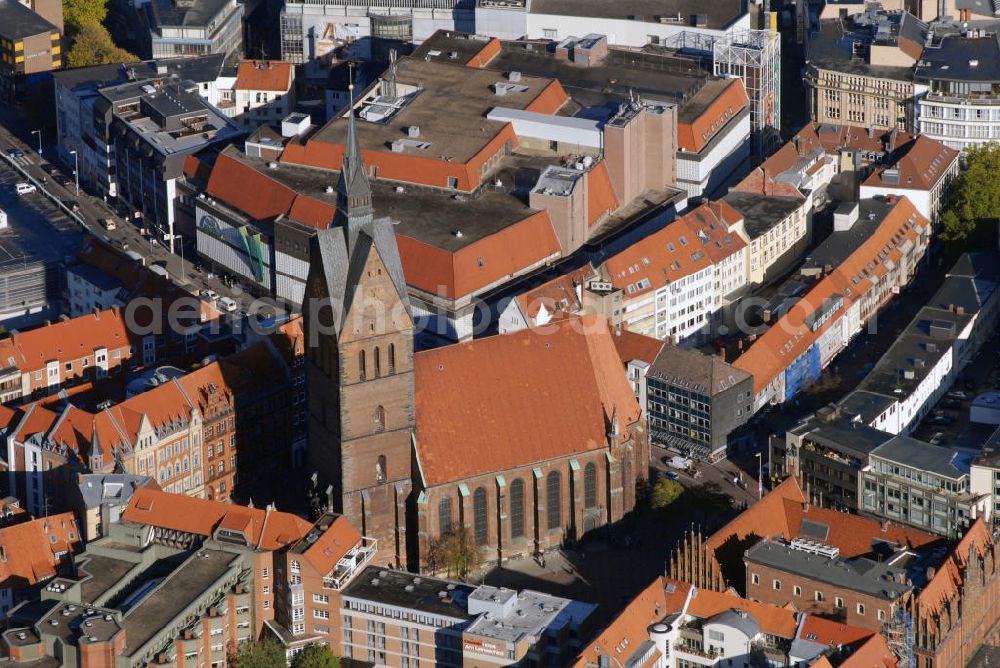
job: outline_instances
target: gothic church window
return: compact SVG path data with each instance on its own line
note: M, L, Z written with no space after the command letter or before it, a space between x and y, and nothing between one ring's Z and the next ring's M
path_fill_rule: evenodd
M524 482L519 478L511 482L510 494L511 532L512 538L517 538L524 537L525 533L524 501L525 491Z
M452 501L450 497L443 497L439 503L439 531L442 536L451 532L452 528Z
M386 458L384 455L380 455L377 460L376 467L376 475L378 483L384 483L387 481Z
M366 380L366 353L363 349L359 353L359 377L361 381Z
M374 431L377 433L385 430L385 410L383 406L380 405L376 407L374 414Z
M551 530L560 528L561 520L561 477L558 471L553 471L548 474L547 481L547 518L548 529Z
M586 465L584 472L584 508L591 509L597 506L597 479L596 466L592 461Z
M486 491L482 486L475 490L473 497L474 535L476 545L486 545L488 541L488 527Z

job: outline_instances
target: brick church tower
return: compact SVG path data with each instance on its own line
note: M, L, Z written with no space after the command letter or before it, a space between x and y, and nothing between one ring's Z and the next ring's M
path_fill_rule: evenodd
M364 534L378 539L377 563L406 566L406 508L411 489L412 438L414 426L413 326L402 268L391 222L374 220L370 186L358 148L353 114L350 110L345 154L337 190L337 213L332 225L315 236L303 310L306 331L309 414L309 466L319 475L321 490L331 488L330 504Z

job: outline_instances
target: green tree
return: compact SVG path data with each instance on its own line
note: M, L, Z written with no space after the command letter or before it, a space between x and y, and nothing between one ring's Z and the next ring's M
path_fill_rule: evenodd
M236 657L236 668L287 668L287 663L283 649L276 641L270 638L254 641L245 641L239 644Z
M677 500L684 493L684 487L677 481L666 478L661 478L655 485L653 489L651 498L650 505L653 510L662 510L667 508Z
M96 22L88 22L77 32L72 45L66 56L66 64L68 68L84 67L96 65L124 63L138 61L137 57L127 51L116 46L113 41L110 34L104 26Z
M107 16L107 0L63 0L63 9L64 23L71 34L80 31L86 26L91 23L101 24Z
M431 544L428 559L433 570L446 569L449 577L456 576L463 580L472 572L477 570L483 564L483 555L467 528L463 527L439 538Z
M991 143L975 148L969 149L966 155L966 168L953 183L950 205L942 216L942 227L941 236L946 241L953 242L966 240L975 233L979 224L986 221L995 222L1000 216L1000 144Z
M340 665L339 660L330 649L327 644L316 644L308 647L294 658L291 664L291 668L339 668Z

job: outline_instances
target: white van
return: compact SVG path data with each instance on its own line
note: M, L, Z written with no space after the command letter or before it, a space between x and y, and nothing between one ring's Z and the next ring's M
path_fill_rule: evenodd
M238 307L236 301L228 297L219 297L216 302L216 304L220 310L231 313L236 311Z
M20 196L34 192L37 190L36 186L30 183L22 182L15 185L16 193Z

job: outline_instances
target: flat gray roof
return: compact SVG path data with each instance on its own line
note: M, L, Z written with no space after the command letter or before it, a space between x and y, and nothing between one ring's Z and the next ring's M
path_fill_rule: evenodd
M342 597L374 601L382 604L411 609L441 616L464 620L474 619L467 611L467 600L475 588L468 585L425 576L418 576L412 573L369 566L357 576L342 592Z
M872 451L872 455L909 467L956 480L969 473L973 454L965 452L956 451L946 447L938 446L903 435L898 435Z
M90 576L81 583L81 599L86 602L92 602L98 599L131 570L136 564L132 562L125 561L91 553L80 567L81 574L85 573Z
M24 5L14 0L0 0L0 36L12 40L18 40L44 33L58 32L58 28Z
M759 564L833 585L837 587L860 592L879 599L890 601L895 600L912 587L899 582L905 571L886 562L877 562L866 557L850 559L834 558L797 549L786 543L769 540L762 540L745 552L746 562Z
M162 630L186 608L204 594L208 588L225 574L234 560L240 558L235 554L215 549L203 549L194 554L157 586L156 590L143 599L124 616L124 625L127 632L129 657L134 655L153 637Z
M786 196L768 196L756 193L731 191L722 198L744 217L746 233L751 239L755 239L766 233L796 210L802 206L803 200L799 198Z
M835 18L820 21L819 30L811 34L808 45L806 63L820 68L850 74L906 81L913 81L913 69L909 67L891 66L871 64L863 58L854 57L852 49L856 41L871 41L873 31L864 27L856 27L851 20Z
M691 28L696 24L692 17L702 17L708 29L723 29L745 14L741 0L711 0L707 2L696 0L531 0L529 13L615 19L638 20L657 23L664 19L673 22L680 17L676 24Z

